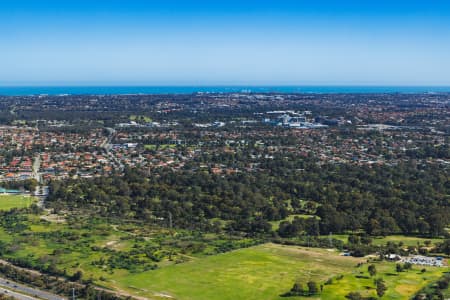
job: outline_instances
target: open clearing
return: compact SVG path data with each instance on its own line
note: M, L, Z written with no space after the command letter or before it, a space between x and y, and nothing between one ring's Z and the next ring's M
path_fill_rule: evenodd
M389 242L392 242L398 244L401 242L406 246L416 246L419 244L424 245L426 241L430 241L432 245L436 245L438 243L442 242L442 239L436 238L429 238L412 236L398 235L391 235L384 237L371 237L373 245L385 245ZM349 234L333 234L331 237L335 239L340 240L347 244ZM330 236L322 236L324 239Z
M382 245L387 243L388 242L394 242L396 243L403 242L404 245L409 246L415 246L419 243L423 245L426 241L430 241L433 245L437 243L442 242L442 239L432 238L425 238L408 236L396 235L392 235L387 237L379 238L374 238L373 240L373 244L378 245Z
M18 195L4 194L0 194L0 210L9 210L13 208L24 208L29 206L37 200L33 197L28 195Z
M139 274L132 274L116 280L116 284L121 288L140 295L160 300L162 294L178 299L208 299L212 300L217 299L287 299L278 296L289 290L297 279L306 281L311 280L321 282L334 275L351 272L362 259L339 256L337 252L320 249L311 249L297 247L276 245L270 243L192 261L187 263L165 267L160 269Z
M278 230L281 222L286 221L292 222L296 217L304 219L313 218L319 218L313 215L303 214L292 214L294 215L289 215L289 216L282 220L276 221L271 221L270 224L272 225L272 229L274 230Z
M195 300L268 299L287 299L279 296L291 288L296 279L305 284L310 280L314 280L320 285L330 278L340 274L344 275L343 279L333 281L332 285L325 285L323 292L319 297L312 297L308 299L344 299L345 295L352 291L358 291L364 295L370 295L375 296L374 281L367 273L367 263L357 268L357 263L365 261L364 258L343 257L330 250L266 244L196 260L187 263L165 267L157 270L136 274L127 275L121 278L115 278L114 286L151 299L161 299L170 297L182 300ZM407 299L421 288L429 283L438 279L447 268L433 268L429 267L425 273L420 272L421 267L415 266L409 271L399 273L395 272L395 263L387 262L377 262L376 266L378 270L377 277L383 278L386 282L388 289L385 295L385 299ZM300 297L290 297L289 299L300 299Z

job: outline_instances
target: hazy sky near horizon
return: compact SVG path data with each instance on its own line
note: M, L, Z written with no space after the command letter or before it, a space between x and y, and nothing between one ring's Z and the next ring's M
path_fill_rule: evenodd
M392 0L366 1L304 1L300 0L256 1L195 1L157 0L153 1L117 0L38 1L4 0L0 5L0 85L315 85L450 85L450 1L396 1Z

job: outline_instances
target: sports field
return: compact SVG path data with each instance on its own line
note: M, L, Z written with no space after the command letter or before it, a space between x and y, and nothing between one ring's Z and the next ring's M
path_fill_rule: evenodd
M18 195L4 194L0 194L0 210L9 210L13 208L22 208L30 206L32 203L36 202L36 198L33 197L28 195Z

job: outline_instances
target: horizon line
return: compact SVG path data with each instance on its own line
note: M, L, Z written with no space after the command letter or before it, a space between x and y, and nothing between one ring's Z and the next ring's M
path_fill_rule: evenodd
M241 84L243 83L235 84L111 84L107 83L101 84L69 84L15 84L9 85L0 84L0 88L18 88L22 87L31 88L36 88L81 87L197 87L201 88L206 87L258 87L256 88L265 87L405 87L410 88L418 87L420 88L425 87L450 88L450 84L324 84L253 84Z

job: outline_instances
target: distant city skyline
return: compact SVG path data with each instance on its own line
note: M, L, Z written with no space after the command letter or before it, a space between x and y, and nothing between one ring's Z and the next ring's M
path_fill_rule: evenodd
M368 3L361 1L222 1L124 1L112 0L89 1L85 0L73 1L18 1L3 2L0 11L0 86L64 86L123 85L140 86L144 85L181 86L236 85L246 86L277 85L304 85L450 86L450 3L446 1L379 1Z

